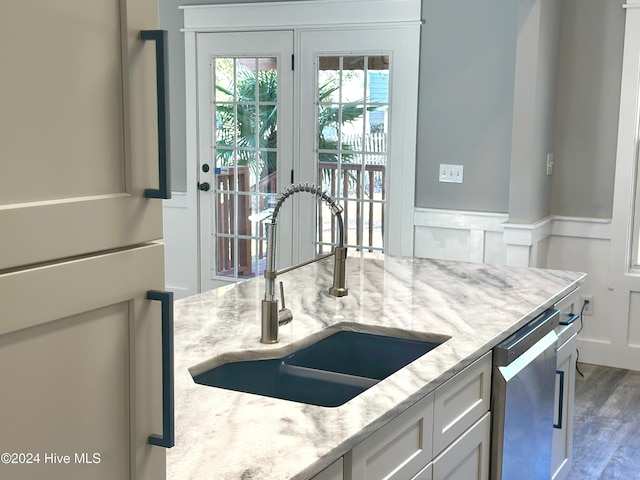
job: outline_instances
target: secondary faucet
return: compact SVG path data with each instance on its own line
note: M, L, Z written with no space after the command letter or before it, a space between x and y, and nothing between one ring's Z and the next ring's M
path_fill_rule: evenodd
M312 185L299 183L286 188L278 198L270 221L267 225L266 269L264 273L265 283L265 296L261 306L261 343L278 343L278 326L287 324L293 320L293 313L285 307L283 282L280 282L280 293L282 301L282 308L278 309L278 301L275 296L275 281L277 276L284 273L333 255L334 259L333 284L329 289L329 294L338 297L346 296L349 290L345 287L347 250L344 244L344 227L341 213L344 209L333 199L319 188ZM285 200L294 194L300 192L308 192L324 200L337 220L338 234L338 244L329 254L277 271L276 267L276 244L277 226L279 211Z

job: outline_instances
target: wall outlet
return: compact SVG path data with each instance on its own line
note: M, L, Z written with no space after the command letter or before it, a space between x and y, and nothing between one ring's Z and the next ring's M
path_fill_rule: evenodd
M581 307L580 305L581 310L585 316L593 316L594 314L594 296L592 295L581 295ZM588 302L585 306L585 301L589 301ZM581 309L584 304L584 310Z
M456 183L463 183L463 165L440 164L439 175L439 182Z

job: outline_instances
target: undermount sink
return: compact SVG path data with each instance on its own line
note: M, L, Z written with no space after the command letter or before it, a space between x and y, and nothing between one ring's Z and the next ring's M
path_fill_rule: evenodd
M340 406L444 342L449 337L433 336L434 342L346 330L339 331L279 358L239 361L226 363L193 376L195 382L199 384L293 401L308 404L330 407Z

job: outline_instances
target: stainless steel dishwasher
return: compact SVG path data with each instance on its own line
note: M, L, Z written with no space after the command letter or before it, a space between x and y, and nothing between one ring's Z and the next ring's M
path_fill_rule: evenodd
M551 476L551 465L555 392L555 383L558 338L553 329L558 325L559 311L548 310L495 347L493 353L492 402L491 480L549 480Z

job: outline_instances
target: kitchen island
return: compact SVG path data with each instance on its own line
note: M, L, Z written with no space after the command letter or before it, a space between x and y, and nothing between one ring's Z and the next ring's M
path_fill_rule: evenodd
M578 287L586 275L579 273L400 257L369 255L351 255L347 262L348 297L336 298L326 294L331 282L333 260L327 259L281 275L277 279L284 282L287 307L293 311L294 321L280 329L280 343L266 346L260 343L260 304L264 294L264 280L258 278L177 301L175 307L175 445L167 454L167 478L174 480L309 479L350 451L362 441L492 349L497 344ZM195 384L188 369L204 363L215 364L218 357L239 354L245 358L277 357L290 345L340 323L357 330L361 326L382 327L420 334L451 337L446 342L339 407L321 407Z

